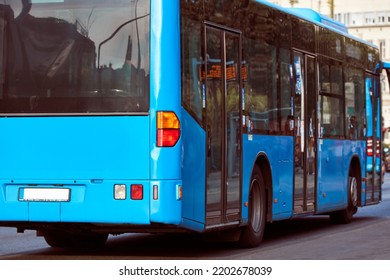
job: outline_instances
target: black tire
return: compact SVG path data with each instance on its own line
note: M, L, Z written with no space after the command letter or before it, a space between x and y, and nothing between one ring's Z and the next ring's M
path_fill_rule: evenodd
M330 213L330 218L333 223L338 224L347 224L351 222L353 218L353 215L357 212L358 198L358 193L359 187L358 183L359 181L355 173L350 173L349 179L348 182L348 205L346 209L341 210Z
M241 233L240 240L241 245L245 247L255 247L259 245L262 241L265 229L266 221L266 201L267 201L264 182L260 168L256 165L252 174L251 181L249 198L248 209L248 225L247 225L241 229Z
M100 248L104 246L108 238L108 234L86 233L70 233L58 231L50 230L51 231L46 231L43 235L46 242L49 246L59 248L76 248L91 249L95 249Z

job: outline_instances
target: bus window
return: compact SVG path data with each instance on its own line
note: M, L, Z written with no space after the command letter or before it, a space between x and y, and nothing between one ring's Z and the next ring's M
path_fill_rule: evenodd
M321 111L320 115L321 137L326 138L340 138L344 136L344 124L343 117L339 115L343 110L343 104L340 99L332 97L324 96L320 96L320 101Z
M8 59L9 70L3 79L5 79L4 95L0 102L0 113L32 113L47 114L70 113L112 113L149 112L149 1L132 2L121 0L109 5L100 1L89 0L37 1L31 2L25 1L12 1L11 5L3 5L5 9L11 10L14 16L8 16L9 36L3 37L1 48Z
M281 126L282 134L289 135L293 134L293 120L291 102L291 64L290 59L291 61L290 54L291 56L290 50L280 49L279 59L280 75L280 102Z
M192 10L183 9L181 24L181 42L183 51L181 56L182 76L182 96L183 104L188 111L200 122L202 122L202 109L204 108L205 92L204 84L201 80L201 73L204 62L203 58L201 56L201 31L197 21L193 19L194 15ZM195 33L198 36L194 36Z
M357 69L349 67L344 68L345 85L344 83L345 91L345 101L346 123L347 137L354 140L363 139L364 135L365 113L365 104L364 83L363 72Z
M8 35L7 32L7 28L10 24L11 20L13 17L13 12L10 8L9 6L4 5L0 5L0 46L4 46L0 49L0 98L3 98L3 92L5 81L5 58L4 54L6 48L4 48L5 44L5 39Z
M249 115L251 122L251 128L255 133L274 134L279 133L280 128L278 121L278 103L276 91L277 90L275 77L276 77L277 66L276 61L276 49L270 46L264 45L257 52L256 49L261 45L254 41L249 41L253 49L253 52L245 52L245 61L248 61L248 68L252 69L252 73L248 78L248 83L245 96L245 110Z
M326 138L340 138L344 137L343 96L342 97L343 90L342 67L336 61L327 60L322 58L319 64L320 103L320 136Z

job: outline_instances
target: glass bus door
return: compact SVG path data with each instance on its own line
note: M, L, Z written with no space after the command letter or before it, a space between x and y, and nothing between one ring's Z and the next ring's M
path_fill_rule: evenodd
M376 203L381 200L381 196L382 176L381 172L382 168L381 147L381 107L378 86L378 78L375 76L370 74L366 74L365 83L366 100L367 128L366 135L367 133L367 163L366 170L367 174L366 187L366 204Z
M240 40L240 34L213 26L206 25L205 32L205 59L206 87L204 101L205 112L206 116L207 140L206 201L206 226L210 227L217 225L238 222L240 218L241 183L241 130L240 119L241 115L240 108L241 77Z
M295 129L294 136L295 140L294 157L294 213L314 212L315 208L315 197L317 152L316 145L317 132L316 97L316 84L315 57L301 53L294 52L294 72L295 76L294 99L294 111Z

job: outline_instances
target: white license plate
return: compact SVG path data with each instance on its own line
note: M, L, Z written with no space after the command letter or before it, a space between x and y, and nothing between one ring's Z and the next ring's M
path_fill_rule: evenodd
M19 200L22 201L38 201L42 202L46 201L51 202L66 202L70 200L70 189L62 188L21 188L19 191Z

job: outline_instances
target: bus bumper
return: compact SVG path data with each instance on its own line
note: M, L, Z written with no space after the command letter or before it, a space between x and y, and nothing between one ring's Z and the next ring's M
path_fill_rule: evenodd
M39 222L90 223L99 223L131 225L148 225L152 223L159 223L177 225L181 223L181 180L147 181L126 181L94 180L79 180L75 181L66 181L51 183L20 182L2 183L0 195L0 222ZM115 185L118 185L126 192L115 198ZM132 186L136 186L135 190L132 194Z

